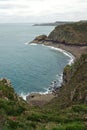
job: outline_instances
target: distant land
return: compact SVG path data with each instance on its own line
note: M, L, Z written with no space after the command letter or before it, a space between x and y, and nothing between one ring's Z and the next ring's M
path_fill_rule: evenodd
M69 23L73 23L74 22L64 21L55 21L57 22L45 23L37 23L32 25L35 26L54 26L61 25Z

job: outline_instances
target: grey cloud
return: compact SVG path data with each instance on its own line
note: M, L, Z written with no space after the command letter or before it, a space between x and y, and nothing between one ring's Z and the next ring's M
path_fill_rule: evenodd
M7 9L13 8L12 5L0 5L0 9L4 9L2 10Z
M29 6L25 5L21 5L9 4L2 4L4 5L0 5L0 9L4 9L2 10L7 9L20 8L27 8L28 7L29 9Z
M41 1L42 2L47 0L25 0L28 1Z
M0 0L1 2L4 1L9 1L7 2L12 1L14 0Z
M87 0L79 0L79 2L83 2L81 3L86 2L87 4Z
M68 10L66 11L67 10L59 11L58 9L54 11L57 13L53 13L52 11L47 12L45 8L44 11L45 12L38 14L40 15L37 15L31 12L35 11L36 10L30 8L34 8L30 5L29 15L26 16L25 14L29 12L26 10L24 10L29 8L29 3L32 3L28 1L38 1L43 2L48 0L25 0L23 1L27 1L24 5L19 3L21 3L21 1L17 3L18 0L0 0L0 10L1 8L0 13L0 22L38 22L38 18L39 20L39 22L47 22L62 21L60 20L64 21L73 20L71 21L78 20L76 21L83 20L87 20L87 10L86 6L87 0L76 0L77 2L75 7L74 5L72 6L71 4L67 5ZM12 14L9 15L9 11L10 13L12 10ZM16 12L16 10L17 8L18 9L17 11L19 12ZM23 13L24 13L23 15L19 15ZM67 8L64 5L65 9ZM43 8L45 7L40 6ZM16 2L12 2L14 1L15 1ZM49 5L50 7L50 2ZM48 9L48 6L47 7ZM38 9L39 11L39 8Z
M57 13L49 15L39 16L30 16L26 17L16 16L10 16L2 17L4 16L1 17L0 15L0 22L9 22L7 23L12 22L20 22L18 23L24 22L28 22L29 24L29 22L33 23L34 22L38 22L38 18L39 20L39 22L48 22L63 21L76 21L83 20L87 20L84 13L80 12L75 12L73 13Z

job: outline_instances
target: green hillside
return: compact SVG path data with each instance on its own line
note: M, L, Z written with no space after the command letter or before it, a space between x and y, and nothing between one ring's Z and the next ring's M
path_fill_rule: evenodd
M10 83L7 79L4 79L0 80L0 130L87 130L87 54L85 54L81 56L81 58L76 61L72 66L69 66L69 65L64 68L64 77L63 75L64 80L63 84L56 92L56 98L55 98L50 102L47 105L39 107L32 107L27 104L24 100L15 93Z
M67 43L65 44L70 43L68 44L82 45L87 45L87 21L83 21L85 22L79 22L68 24L60 25L56 27L55 28L49 35L48 38L51 40L63 43Z

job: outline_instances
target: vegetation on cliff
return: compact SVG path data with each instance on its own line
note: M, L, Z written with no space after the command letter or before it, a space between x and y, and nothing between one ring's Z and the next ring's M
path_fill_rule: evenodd
M50 102L44 106L39 107L35 106L33 107L28 105L26 101L25 101L15 93L13 88L12 87L10 82L6 79L4 79L0 80L0 130L86 130L87 128L87 54L83 54L80 59L78 59L75 63L70 66L66 66L64 69L64 77L63 75L64 81L61 87L57 90L56 95L56 97Z
M55 28L49 35L48 38L51 40L58 42L75 45L87 45L87 21L83 21L85 22L79 22L68 24L60 25L56 27Z

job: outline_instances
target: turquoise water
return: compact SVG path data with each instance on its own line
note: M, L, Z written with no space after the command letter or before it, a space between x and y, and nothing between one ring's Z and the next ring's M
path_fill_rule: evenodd
M26 43L34 39L35 36L42 34L48 34L52 31L54 27L48 26L50 27L38 26L33 26L30 24L0 24L0 78L5 77L6 77L11 80L13 86L17 93L21 94L26 94L32 92L44 92L48 89L50 84L53 80L58 79L60 84L60 79L61 77L59 76L62 72L65 65L69 62L70 58L71 57L69 57L63 53L58 51L53 48L40 45L32 44L34 45L26 45Z

